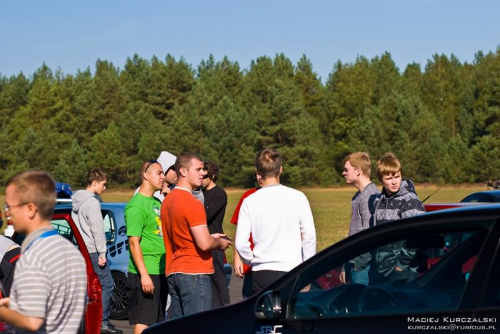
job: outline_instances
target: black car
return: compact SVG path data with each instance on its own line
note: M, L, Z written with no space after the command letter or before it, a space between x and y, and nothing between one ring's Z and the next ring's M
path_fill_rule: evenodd
M500 328L500 214L500 204L439 211L396 221L372 228L345 239L331 246L297 267L257 294L237 304L175 319L158 324L146 329L145 334L169 333L364 333L450 332L456 330L462 332L498 332ZM367 253L371 254L370 279L368 285L340 282L338 276L343 269L348 268L355 258ZM380 272L386 272L388 265L400 266L405 274L390 280ZM394 256L385 257L385 261L377 261L389 250Z

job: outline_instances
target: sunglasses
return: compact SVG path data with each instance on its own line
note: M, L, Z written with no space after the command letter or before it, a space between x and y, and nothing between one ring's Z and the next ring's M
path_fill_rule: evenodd
M155 163L160 163L156 160L154 159L150 159L152 160L149 160L147 165L144 171L145 173L151 165Z
M209 178L209 175L207 174L203 176L203 179L205 179Z

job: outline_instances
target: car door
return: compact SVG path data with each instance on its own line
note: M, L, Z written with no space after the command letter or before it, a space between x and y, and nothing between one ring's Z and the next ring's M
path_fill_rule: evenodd
M256 304L257 321L253 333L292 333L303 332L330 333L334 332L401 333L416 330L448 331L456 329L465 329L462 319L473 319L479 300L478 292L484 284L498 241L493 232L498 232L498 227L495 223L496 218L468 218L454 217L441 220L433 217L427 222L423 216L368 231L338 244L290 273L288 278L262 295ZM349 276L352 265L361 255L371 254L368 285L350 283ZM338 278L342 271L346 272L348 279L344 285ZM393 265L403 268L402 273L386 270ZM497 284L484 293L498 293Z
M89 254L82 237L78 230L69 213L55 213L52 218L51 223L56 231L75 245L80 251L86 263L87 279L87 306L85 314L85 319L84 330L85 334L95 334L100 333L100 329L102 316L102 289L98 277L94 271Z
M112 319L121 320L127 319L128 296L127 291L127 279L129 256L128 252L129 248L124 219L124 203L101 203L101 209L103 217L104 229L107 241L107 257L114 284L113 294L111 300L111 305L110 316Z
M472 291L470 298L476 294L481 296L481 302L474 316L477 319L482 319L482 322L474 325L480 326L484 326L484 329L500 330L500 231L496 230L496 236L492 237L492 247L496 248L490 268L483 268L487 274L488 279L484 281L476 291Z

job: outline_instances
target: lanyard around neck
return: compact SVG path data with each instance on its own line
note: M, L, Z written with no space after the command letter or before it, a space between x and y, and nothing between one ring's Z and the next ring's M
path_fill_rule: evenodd
M51 236L58 234L59 233L55 230L51 230L43 233L32 241L26 248L25 251L27 251L33 244L33 243L39 239L45 238Z

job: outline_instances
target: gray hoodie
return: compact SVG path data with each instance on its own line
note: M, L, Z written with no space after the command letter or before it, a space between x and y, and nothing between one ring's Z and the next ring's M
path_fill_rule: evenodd
M106 240L104 231L103 216L102 218L100 203L93 192L86 190L79 190L74 193L72 197L73 202L72 207L72 217L82 236L89 253L99 253L99 257L106 257Z

